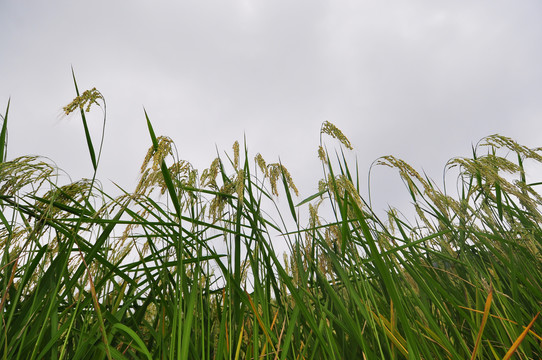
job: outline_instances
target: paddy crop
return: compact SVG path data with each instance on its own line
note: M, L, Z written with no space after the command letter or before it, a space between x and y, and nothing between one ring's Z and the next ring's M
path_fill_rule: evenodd
M95 178L101 151L89 134L85 112L105 110L104 98L95 88L80 94L74 79L77 97L64 111L80 113L93 171L89 178L59 185L58 170L49 161L33 156L6 159L9 102L3 116L0 137L0 359L483 359L542 359L542 325L538 315L542 306L542 225L540 182L527 182L526 162L533 166L542 164L541 149L529 149L504 136L493 135L481 140L469 158L454 158L445 165L458 174L449 193L403 161L392 156L381 157L374 165L395 168L411 197L412 209L391 209L385 219L379 218L360 193L358 169L342 155L353 147L348 139L334 124L325 121L320 130L321 146L315 150L323 166L318 193L297 201L297 188L285 164L268 161L236 143L226 156L218 157L202 172L178 157L171 138L156 135L147 112L141 115L148 127L150 148L142 163L140 181L135 189L113 196L103 192ZM274 249L272 240L279 234L288 243L285 255ZM287 211L276 211L277 196L286 199ZM399 215L411 211L414 220ZM329 152L326 143L337 146Z

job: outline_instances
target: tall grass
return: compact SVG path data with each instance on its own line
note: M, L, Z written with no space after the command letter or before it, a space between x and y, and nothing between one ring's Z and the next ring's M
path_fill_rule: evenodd
M94 89L78 95L65 111L79 110L94 171L91 178L60 185L56 168L39 157L25 156L10 160L6 159L8 106L2 118L0 172L0 247L0 358L5 359L424 359L540 359L542 326L537 317L542 306L541 197L534 189L539 183L527 183L526 162L541 163L540 151L528 149L503 136L492 135L473 148L472 158L451 159L446 168L459 170L454 193L448 193L401 160L389 156L379 159L376 164L395 168L405 183L416 217L409 221L393 209L381 220L360 195L359 176L343 154L352 147L345 135L331 123L323 123L319 151L323 172L318 192L301 201L294 200L297 189L287 169L280 163L267 163L259 154L253 158L235 142L231 154L214 160L201 174L186 161L179 159L170 138L157 136L146 113L151 146L142 166L140 182L135 190L113 197L102 191L94 179L99 163L84 113L93 105L105 106L102 95ZM278 233L286 240L290 250L284 257L273 248L273 240ZM326 139L337 138L341 151L330 154L325 147ZM275 200L279 194L287 200L287 212L276 212ZM309 213L308 219L301 219L299 213Z

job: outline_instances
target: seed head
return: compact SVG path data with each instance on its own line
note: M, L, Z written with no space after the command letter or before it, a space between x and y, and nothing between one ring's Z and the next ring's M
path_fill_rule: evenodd
M339 129L333 124L327 121L325 121L322 126L321 130L321 134L325 134L329 135L334 138L339 140L344 146L351 150L353 149L351 143L348 138L344 135L340 129Z
M68 115L74 111L78 108L82 109L86 106L85 112L89 112L92 104L96 104L100 106L97 100L103 98L102 94L95 88L84 91L82 95L78 96L69 104L63 108L65 114Z
M232 147L232 148L234 152L234 165L235 169L238 169L239 165L239 145L238 141L235 141Z
M266 178L268 175L268 169L265 161L260 153L259 153L255 156L255 160L257 164L263 173Z

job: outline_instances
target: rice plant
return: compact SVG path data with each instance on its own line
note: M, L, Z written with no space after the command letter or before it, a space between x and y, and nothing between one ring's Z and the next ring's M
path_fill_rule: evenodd
M64 110L80 114L93 171L88 178L62 184L56 167L42 158L27 156L7 160L8 105L3 115L0 136L0 285L0 358L5 359L476 359L542 359L542 325L537 318L542 306L542 232L541 195L535 190L542 182L529 182L525 164L541 164L541 149L529 149L502 135L490 135L473 148L472 157L451 159L445 169L458 173L450 193L400 159L387 155L374 163L396 169L412 199L412 209L391 209L385 219L380 219L360 193L360 179L356 164L349 164L344 153L353 149L349 139L329 121L322 125L317 153L323 166L318 192L304 199L297 199L298 190L285 164L267 161L259 154L253 156L237 142L201 172L179 157L170 138L156 135L147 112L141 117L148 127L150 148L142 163L140 180L133 192L121 189L115 197L103 191L96 177L102 142L89 134L85 112L101 107L105 116L105 99L95 88L80 94L74 77L77 97ZM272 244L277 235L288 243L288 253L280 254ZM286 199L288 207L284 212L276 203L278 195ZM328 152L329 141L334 141L337 150Z

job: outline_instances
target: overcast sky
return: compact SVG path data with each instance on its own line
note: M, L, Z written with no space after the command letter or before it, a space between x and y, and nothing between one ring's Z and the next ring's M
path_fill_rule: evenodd
M180 157L190 161L201 170L210 164L217 151L230 151L232 142L246 138L252 155L260 151L268 162L280 159L290 170L304 197L314 192L321 172L316 154L321 123L327 119L343 130L353 143L363 182L371 163L381 155L394 154L438 179L448 158L470 155L471 145L490 134L501 133L531 147L542 146L542 3L538 0L438 1L434 0L344 1L242 0L146 1L0 0L0 107L2 114L10 97L8 158L32 153L49 157L75 179L93 175L79 117L62 118L61 109L75 97L70 67L74 68L81 91L95 86L107 100L107 123L106 138L98 177L106 184L113 180L129 190L135 185L140 164L150 143L143 111L144 105L158 135L168 135L176 142ZM395 172L387 169L375 170L373 197L382 204L400 205L396 193L406 194ZM99 125L101 111L95 110L91 118Z

